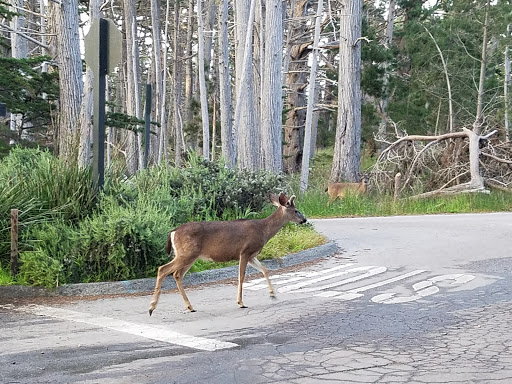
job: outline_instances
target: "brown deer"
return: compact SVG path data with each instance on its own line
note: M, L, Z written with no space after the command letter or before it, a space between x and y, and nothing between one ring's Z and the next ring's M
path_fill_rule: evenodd
M249 219L226 221L196 222L184 223L169 233L166 249L169 256L172 248L175 256L171 262L159 267L153 299L150 305L149 314L151 315L157 305L161 290L162 280L172 273L177 287L183 298L186 307L189 311L195 312L183 288L183 277L198 258L218 262L239 260L239 276L237 301L240 308L245 308L242 299L242 285L244 280L247 263L262 272L267 281L271 297L274 297L274 290L271 284L266 267L260 263L256 257L260 252L265 244L289 221L302 224L307 221L305 216L295 208L294 202L295 196L288 198L282 193L277 197L270 194L270 201L279 208L265 219Z
M357 195L359 195L367 193L368 182L368 178L366 175L362 175L360 183L331 183L325 191L329 194L328 206L335 200L339 197L339 198L343 199L347 193L351 193Z

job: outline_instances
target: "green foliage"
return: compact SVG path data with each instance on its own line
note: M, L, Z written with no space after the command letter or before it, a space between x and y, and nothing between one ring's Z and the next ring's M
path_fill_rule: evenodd
M59 261L41 252L35 251L28 251L20 253L20 262L21 260L20 273L21 279L28 284L42 286L42 287L51 288L55 287L59 285L59 276L62 271L62 266Z
M9 269L4 269L2 265L0 263L0 286L5 285L12 285L14 284L14 280L11 275Z
M325 190L327 185L332 154L328 151L320 151L314 160L313 172L310 177L310 187L306 193L298 197L301 211L308 217L314 218L365 216L384 216L395 215L449 213L491 212L502 211L512 211L512 193L493 191L488 195L476 193L463 194L452 196L416 200L404 199L394 202L392 196L388 194L380 194L370 186L369 194L361 196L348 195L344 200L337 199L328 207L328 196ZM362 162L369 165L372 160L366 157Z
M222 163L206 161L192 153L183 169L156 167L142 171L130 180L111 172L106 177L105 189L99 202L92 187L90 171L66 166L47 152L36 150L16 148L0 164L0 205L1 225L0 260L7 265L9 258L9 211L12 206L20 209L20 230L21 266L17 281L48 287L66 283L127 279L154 276L158 267L168 261L164 248L169 231L187 221L246 218L261 210L268 201L268 194L282 189L282 180L280 176L263 173L240 172L226 168ZM195 269L206 267L199 262Z
M41 72L40 68L42 64L50 59L50 57L40 56L24 59L19 59L7 57L0 57L0 102L5 103L10 113L21 114L23 123L30 122L30 127L23 125L22 129L30 129L31 132L46 132L47 127L52 125L52 114L56 107L55 100L59 98L58 73ZM9 139L8 131L4 126L0 133L0 139L7 143ZM21 130L18 133L18 140L21 136Z
M7 263L10 258L10 209L19 209L19 222L20 242L19 246L22 251L32 249L31 239L38 239L24 236L30 229L57 219L64 220L71 223L75 223L90 213L96 204L96 194L92 187L90 171L68 166L48 152L35 149L25 149L17 147L11 151L9 156L0 161L0 263Z
M12 17L16 15L16 13L9 10L10 5L9 4L9 3L4 1L0 1L0 15L1 17L11 21Z

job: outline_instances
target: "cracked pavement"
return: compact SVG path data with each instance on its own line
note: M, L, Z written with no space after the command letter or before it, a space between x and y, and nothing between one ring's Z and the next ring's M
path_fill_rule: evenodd
M240 310L236 304L236 284L232 281L185 288L197 313L187 312L177 291L165 291L152 317L146 315L151 293L87 299L39 298L36 303L2 300L0 307L1 338L0 373L3 383L223 383L293 383L512 383L512 246L512 213L501 214L326 220L313 221L318 230L337 242L344 252L292 271L273 271L274 282L294 279L291 283L276 284L277 300L271 300L265 289L259 289L256 275L244 291L244 301L250 308ZM391 293L396 297L408 297L433 287L439 288L405 303L387 303L371 299ZM325 297L310 289L328 282L330 292L359 292L360 295ZM211 351L194 345L194 338L213 342ZM459 281L442 281L435 276L471 276ZM363 276L364 271L353 268L379 268L380 274ZM192 336L192 344L180 345L188 336ZM326 279L306 286L308 279Z

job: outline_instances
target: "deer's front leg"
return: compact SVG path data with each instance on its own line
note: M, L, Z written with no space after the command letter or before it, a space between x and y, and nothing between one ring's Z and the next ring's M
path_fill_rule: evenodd
M248 261L250 265L260 271L264 276L267 282L269 290L269 293L272 298L275 298L275 292L270 280L269 277L267 268L255 257Z
M239 267L239 274L238 291L237 302L239 307L241 308L245 308L247 307L243 304L242 295L242 289L243 283L245 276L248 259L242 255L240 258Z

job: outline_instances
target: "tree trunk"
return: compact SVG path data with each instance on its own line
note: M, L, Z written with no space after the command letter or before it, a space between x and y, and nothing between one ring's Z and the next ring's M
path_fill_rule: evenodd
M24 33L26 28L25 15L24 11L22 10L23 6L23 0L15 0L14 3L17 7L11 7L11 11L18 13L13 18L11 22L11 28L15 31L11 33L11 55L13 58L22 59L28 57L28 46L26 38L16 32ZM23 116L20 114L14 114L10 113L10 130L16 133L17 138L21 138L23 130ZM17 141L10 139L10 145L15 145Z
M233 138L232 110L231 87L229 60L228 25L228 0L222 0L220 7L219 29L220 33L219 40L219 79L220 107L221 129L222 155L226 163L229 168L234 168L236 163L236 151L234 147L235 143Z
M175 164L178 169L181 165L182 150L184 150L183 139L183 122L180 111L182 90L180 73L182 73L180 64L179 66L180 55L179 30L180 32L179 23L179 15L180 13L179 0L175 0L174 23L174 45L173 72L174 96L173 94L174 112L175 142Z
M302 160L303 152L304 128L306 117L306 96L305 92L307 85L308 59L310 51L310 42L304 39L305 36L309 38L309 31L310 27L301 20L306 14L307 2L302 0L292 2L292 14L290 18L290 26L288 32L289 36L288 40L290 45L288 49L289 54L286 77L286 87L287 91L286 100L286 119L283 129L284 133L283 154L283 163L284 171L290 173L298 171Z
M317 63L318 61L318 48L320 33L320 25L323 14L323 0L318 0L318 5L315 24L314 40L313 45L311 68L309 80L309 92L305 127L304 148L303 153L300 183L300 189L302 192L306 191L308 187L309 169L311 146L313 112L316 90Z
M509 94L510 80L511 79L510 68L509 46L507 45L505 49L504 68L505 66L504 90L504 107L505 111L504 116L505 136L507 142L508 140L509 142L511 133L510 126L509 108L510 108ZM510 36L510 29L511 25L509 23L507 26L507 38L511 37Z
M386 60L382 66L384 71L383 86L384 95L383 96L379 106L381 116L381 120L378 127L377 136L381 140L385 138L387 131L388 116L387 111L388 106L389 102L389 88L388 90L389 79L390 75L388 70L389 64ZM394 0L390 0L389 2L387 23L385 36L383 41L384 45L387 49L391 49L394 26L394 21L396 1ZM385 149L382 146L381 149Z
M306 94L308 66L308 58L311 51L309 47L310 43L308 40L310 27L303 20L307 13L307 1L302 0L298 1L292 1L292 6L289 24L287 40L286 77L286 117L283 129L284 133L283 154L283 167L285 172L289 173L293 173L299 170L302 162L303 149L304 129L306 118Z
M253 28L256 0L246 0L242 1L237 1L235 5L236 15L236 48L235 53L236 75L236 99L234 124L235 138L237 141L237 160L238 168L253 170L258 169L258 159L256 153L256 144L257 146L255 131L253 74L252 54Z
M479 135L481 134L484 117L483 114L483 103L485 78L487 59L488 28L488 18L489 14L490 0L487 0L483 34L481 61L480 75L478 91L477 109L476 114L475 121L473 125L473 129L475 134Z
M126 50L127 54L126 67L127 79L126 90L126 108L127 114L141 119L140 97L139 68L139 56L136 31L137 27L136 21L135 0L124 0L124 14L126 38ZM130 131L128 134L128 141L126 151L126 165L128 174L133 175L142 165L142 143L140 134Z
M194 95L195 93L193 77L194 77L192 61L193 55L192 44L194 25L194 0L188 0L188 12L187 10L188 19L186 30L185 51L186 49L185 66L184 93L184 105L183 126L187 126L192 123L193 115L192 107L195 98ZM196 144L194 138L189 138L189 143L194 149Z
M198 64L201 111L201 115L203 138L203 143L202 147L203 151L203 158L207 160L210 158L210 150L209 143L210 145L209 123L208 104L207 95L205 74L204 45L204 32L203 23L202 0L198 0L197 10L198 30Z
M53 29L49 32L58 37L48 45L56 47L56 60L59 66L60 105L59 112L58 136L59 156L68 163L73 163L77 161L78 155L80 112L83 88L82 71L82 64L80 50L78 0L63 0L59 3L48 2L49 19L53 22Z
M91 146L92 142L93 124L94 95L93 90L94 80L92 71L89 66L87 66L84 78L84 91L80 114L80 139L78 159L78 163L81 168L84 168L91 165L92 157L92 150ZM89 25L91 25L101 16L99 8L102 3L98 0L89 0Z
M278 172L282 171L282 112L283 108L282 93L282 74L283 52L283 23L282 0L270 0L266 2L265 49L265 71L263 79L262 96L262 111L266 111L262 115L262 143L264 163L264 167L267 171Z
M160 21L160 1L156 0L151 0L151 18L152 24L153 54L154 81L155 85L153 95L156 114L155 118L158 123L160 123L160 127L157 130L157 135L156 140L152 139L152 142L156 145L150 145L154 152L158 152L152 154L158 164L160 164L162 159L165 126L162 121L162 117L165 121L165 103L166 97L164 90L164 62L162 59L162 50L167 50L167 47L162 45L161 37L162 35Z
M361 70L361 51L362 5L362 0L342 0L345 18L341 23L340 35L344 37L340 41L340 54L338 88L338 114L333 163L330 179L331 182L337 182L343 179L350 181L358 181L358 174L360 165L361 137L361 94L360 90Z

